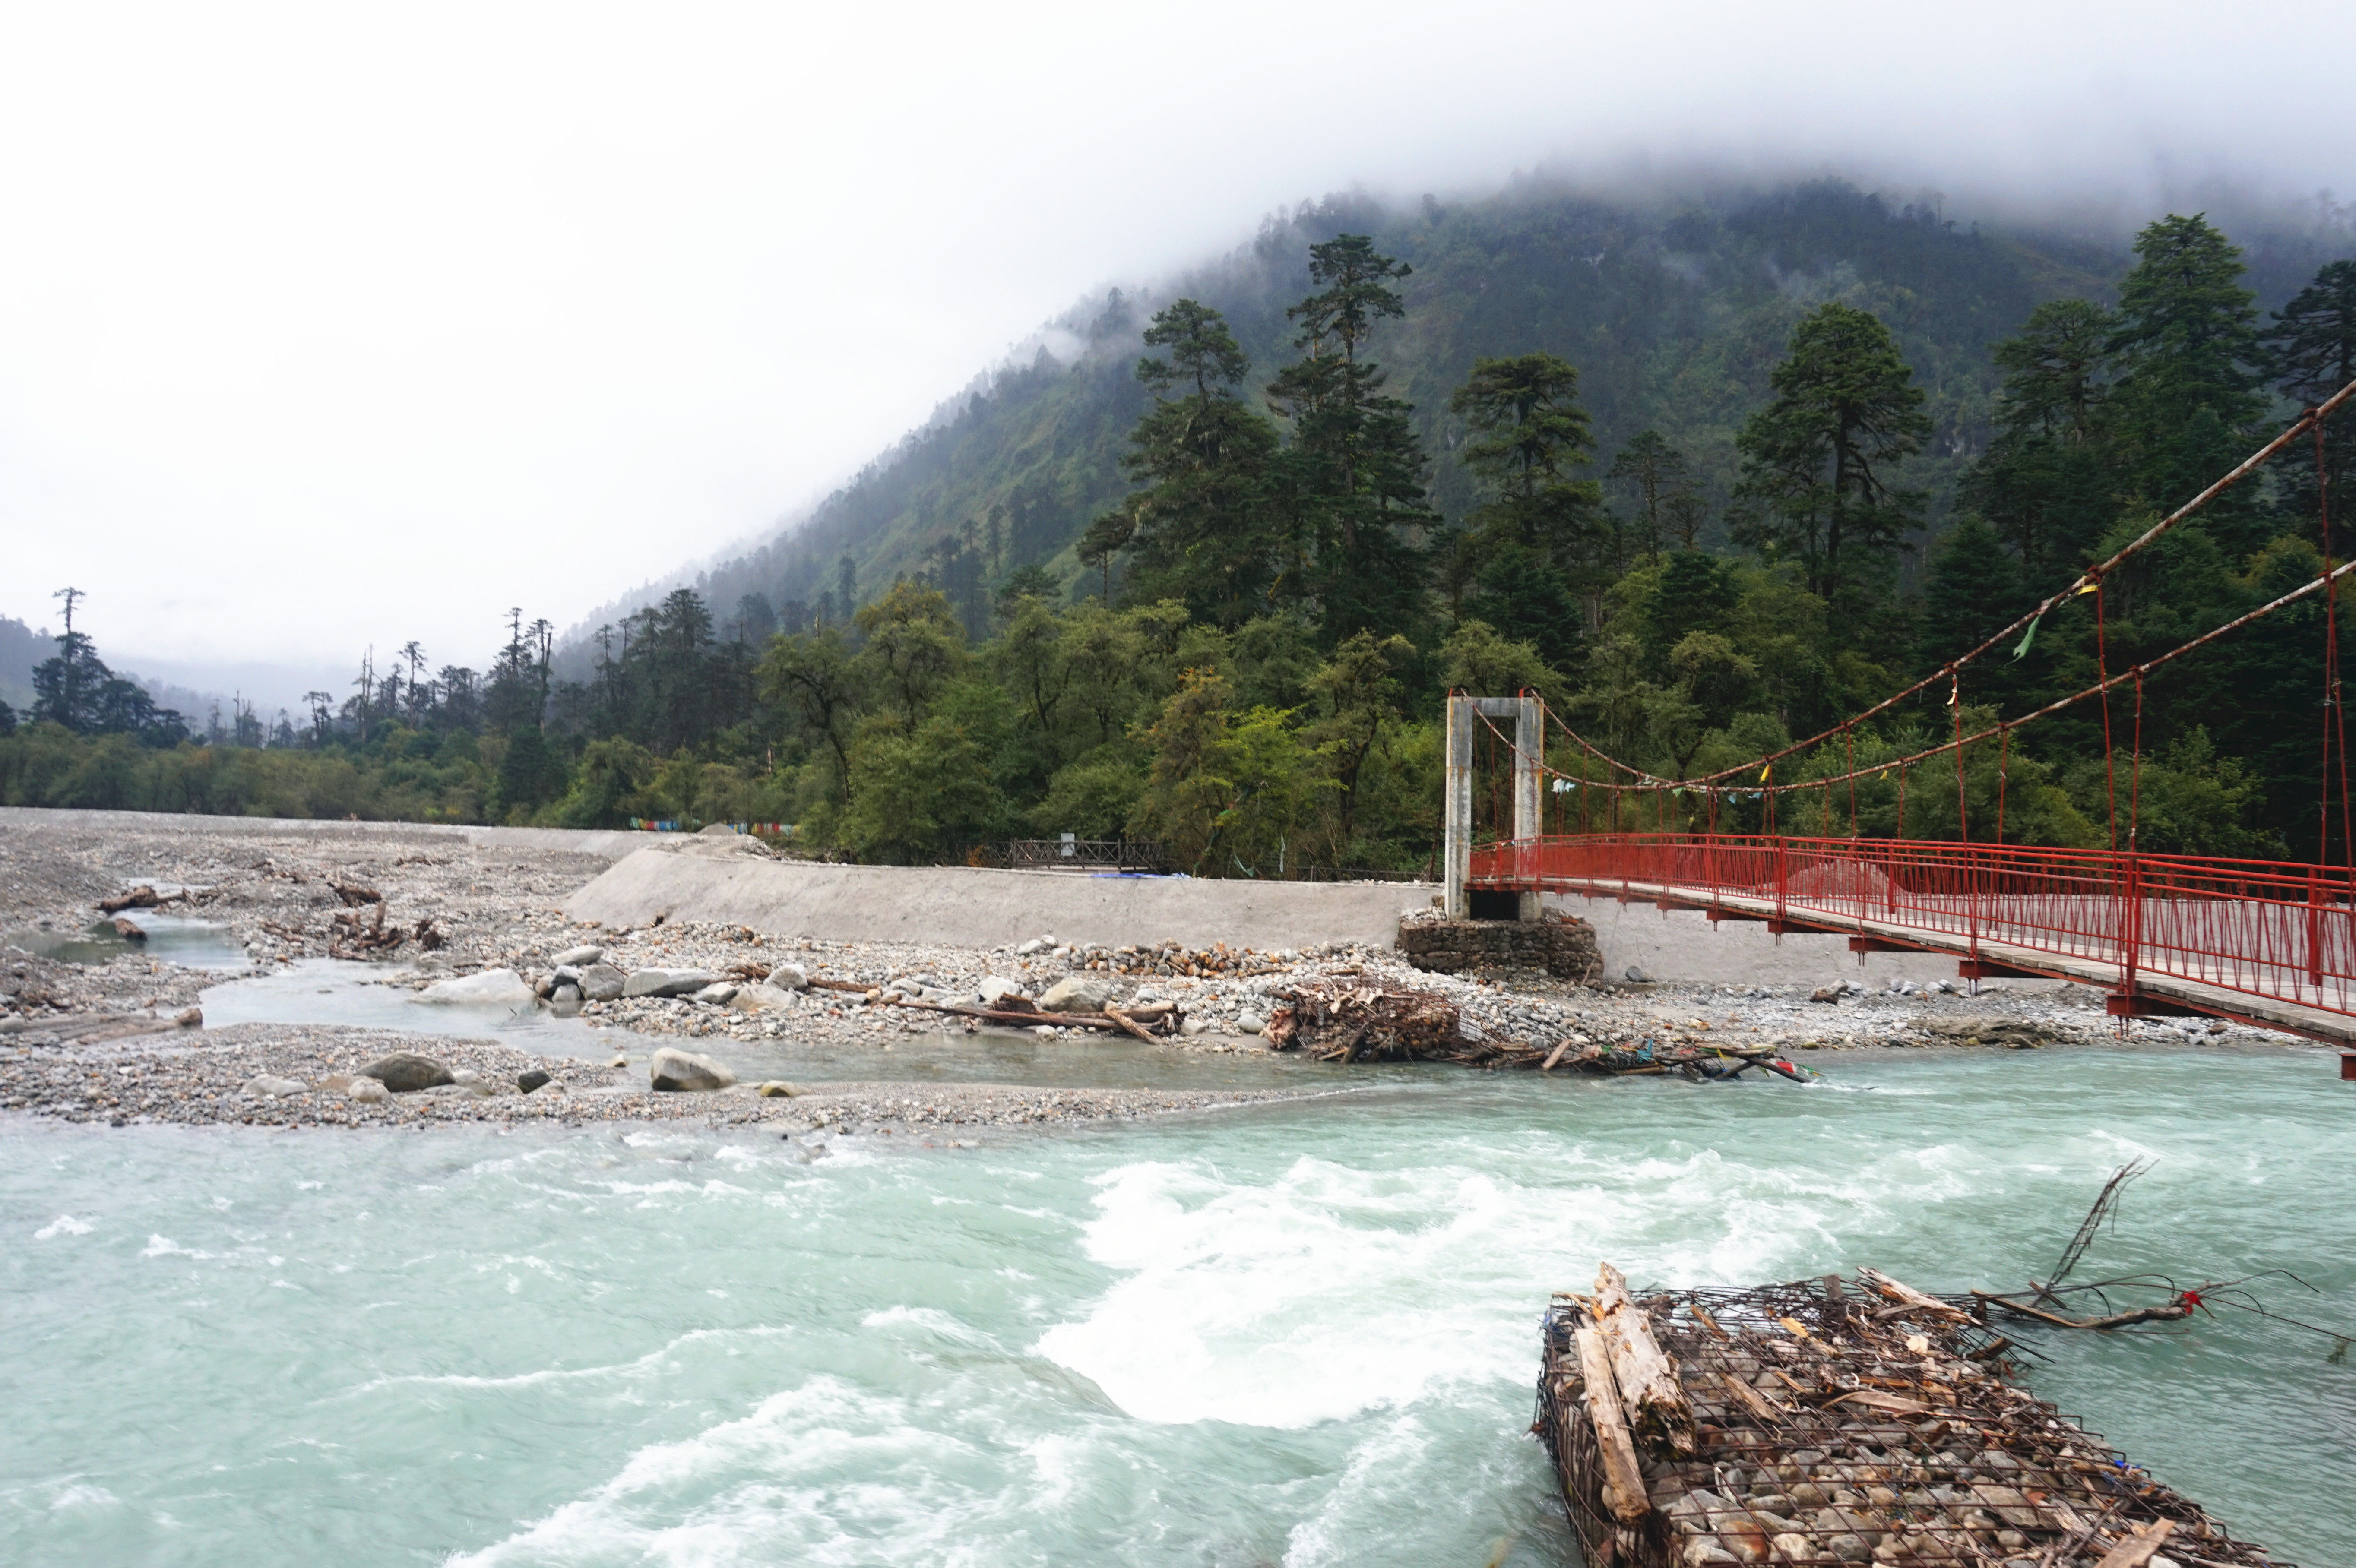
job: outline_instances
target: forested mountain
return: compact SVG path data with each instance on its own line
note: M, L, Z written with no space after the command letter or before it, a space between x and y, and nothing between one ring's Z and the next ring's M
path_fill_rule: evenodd
M710 569L693 584L724 622L754 593L753 615L793 628L825 614L838 621L899 575L938 581L976 633L990 585L1035 563L1073 591L1088 573L1074 549L1088 523L1130 490L1120 467L1130 432L1151 397L1130 373L1150 316L1168 298L1193 297L1222 312L1260 382L1295 357L1285 309L1309 291L1309 247L1355 231L1414 270L1398 288L1407 313L1381 341L1382 359L1429 454L1435 509L1454 517L1471 505L1473 476L1449 459L1465 435L1447 404L1478 357L1547 351L1576 366L1598 453L1608 456L1650 428L1688 458L1709 507L1697 543L1723 548L1738 426L1762 404L1793 325L1815 304L1837 298L1885 321L1925 394L1932 431L1912 480L1928 492L1930 534L1944 528L1957 476L1988 440L1990 400L2000 375L1988 352L2045 299L2071 295L2109 304L2130 261L2127 234L2090 238L2051 229L1987 228L1826 181L1772 191L1735 191L1676 200L1609 200L1534 184L1479 200L1390 209L1366 197L1333 197L1266 222L1251 244L1148 295L1114 293L1051 324L1061 358L1047 348L945 406L931 422L760 549ZM2339 251L2330 233L2239 233L2261 307L2279 305Z
M1769 193L1635 206L1532 188L1460 207L1332 201L1271 221L1237 255L1143 298L1113 293L1053 326L1038 357L979 386L766 549L595 626L570 653L520 607L485 675L410 644L271 732L188 741L113 702L95 650L61 639L27 725L0 743L0 797L13 802L613 825L637 818L782 822L802 848L893 861L980 857L1032 833L1147 837L1198 875L1429 867L1435 848L1442 693L1531 689L1611 754L1660 780L1720 782L1649 799L1647 826L1954 837L2002 827L2008 841L2291 858L2344 853L2324 783L2340 777L2322 599L2308 597L2101 705L2083 702L1932 767L1906 763L1968 727L2007 724L2315 581L2326 557L2318 494L2346 494L2353 414L2099 583L2084 573L2356 374L2356 265L2345 229L2233 233L2202 214L2157 214L2126 240L1979 228L1827 182ZM1775 763L1781 786L1858 775L1854 784L1762 800L1762 760L1934 673L1922 695ZM1562 826L1597 826L1601 763L1560 749ZM1952 679L1946 663L2043 603L2029 636Z

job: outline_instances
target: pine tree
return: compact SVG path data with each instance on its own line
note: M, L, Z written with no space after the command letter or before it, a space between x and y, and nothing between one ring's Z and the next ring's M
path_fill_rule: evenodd
M1736 438L1742 475L1736 497L1747 507L1736 528L1737 541L1770 558L1797 560L1811 591L1837 602L1858 571L1858 556L1887 555L1919 524L1923 496L1891 484L1891 469L1919 451L1932 426L1921 409L1925 400L1888 327L1866 311L1833 301L1810 313L1794 329L1786 357L1769 374L1773 400L1751 417Z
M2163 512L2182 505L2241 458L2265 408L2256 368L2262 361L2254 293L2240 283L2245 270L2239 250L2199 215L2172 215L2144 229L2134 246L2138 261L2121 285L2118 322L2109 346L2124 363L2116 396L2133 478L2146 505ZM2264 543L2273 531L2254 487L2242 486L2212 504L2203 522L2237 560Z
M1461 458L1480 478L1487 498L1468 517L1453 542L1445 580L1460 613L1485 620L1514 639L1532 642L1557 663L1576 653L1580 621L1577 599L1581 589L1598 590L1608 578L1609 535L1598 484L1571 478L1569 471L1590 464L1593 451L1590 421L1579 401L1577 368L1550 354L1537 353L1509 359L1478 359L1469 381L1451 398L1451 411L1465 421L1471 433Z
M2110 399L2115 316L2088 301L2063 299L2047 302L2031 313L2019 336L1996 344L1992 357L2005 376L1997 403L1997 432L1963 483L1963 496L2017 553L2034 583L2076 570L2118 512L2127 480L2120 466Z
M1642 555L1648 558L1659 552L1664 534L1662 512L1682 490L1689 473L1686 458L1655 430L1649 428L1633 436L1615 458L1606 478L1629 483L1635 491L1641 517L1638 534Z
M1133 431L1124 469L1146 487L1121 510L1100 517L1083 536L1082 550L1103 574L1108 596L1110 556L1124 549L1135 557L1129 592L1141 601L1177 598L1197 617L1223 625L1236 625L1266 610L1274 586L1280 545L1271 525L1269 480L1279 445L1275 426L1234 392L1250 365L1218 312L1183 298L1155 315L1144 341L1169 351L1169 358L1141 358L1135 375L1158 396ZM1175 388L1192 388L1174 400L1166 395Z
M2356 261L2343 260L2325 264L2312 283L2278 312L2265 337L2269 372L2283 394L2307 407L2316 407L2356 379ZM2356 410L2343 405L2325 427L2325 462L2336 536L2351 499L2347 481L2356 464ZM2302 439L2279 460L2285 503L2296 525L2318 515L2313 440Z
M1413 406L1383 392L1387 374L1364 352L1376 324L1402 316L1406 308L1392 285L1411 269L1376 251L1368 236L1345 234L1311 248L1311 280L1323 288L1287 310L1299 327L1294 345L1307 356L1271 380L1268 395L1293 428L1293 444L1275 479L1277 507L1290 513L1303 540L1324 638L1334 643L1359 629L1396 632L1420 620L1428 566L1419 536L1437 522L1426 494L1426 461L1408 419Z

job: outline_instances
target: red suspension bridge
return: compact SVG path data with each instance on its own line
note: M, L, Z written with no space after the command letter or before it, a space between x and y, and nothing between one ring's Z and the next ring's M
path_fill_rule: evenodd
M1963 978L2054 976L2102 986L2114 1017L2208 1014L2356 1046L2356 862L2324 863L2336 816L2343 853L2351 842L2336 620L2339 582L2356 564L2333 562L2324 422L2356 393L2352 383L2110 559L1940 671L1823 732L1729 769L1681 780L1659 776L1611 756L1561 723L1535 696L1449 699L1445 872L1449 914L1462 917L1471 890L1517 893L1522 918L1535 918L1541 895L1574 893L1766 923L1770 931L1847 934L1850 950L1954 954ZM2315 863L2146 854L2136 848L2145 680L2166 665L2309 597L2324 604L2322 780ZM2101 650L2104 578L2303 435L2314 440L2325 570L2304 586L2140 664L2113 673L2104 652L2097 683L2035 710L1965 733L1964 676L1974 663L2027 635L2060 603L2091 594ZM2110 845L2095 850L2004 843L2003 780L2013 731L2083 702L2100 703L2111 799ZM1855 808L1859 781L1896 781L1901 833L1907 775L1926 769L1955 800L1957 839L1858 837ZM1944 687L1953 733L1933 747L1856 766L1858 727ZM1513 836L1474 845L1474 741L1482 730L1510 757ZM1974 839L1965 757L1992 748L1997 761L1997 817ZM1545 833L1545 800L1576 793L1585 832ZM1718 832L1720 818L1753 802L1766 832ZM2113 694L2133 699L2126 755L2114 753ZM1544 755L1549 729L1568 737L1577 772L1548 766ZM1776 833L1777 805L1822 827L1815 837ZM1831 832L1846 793L1849 836Z

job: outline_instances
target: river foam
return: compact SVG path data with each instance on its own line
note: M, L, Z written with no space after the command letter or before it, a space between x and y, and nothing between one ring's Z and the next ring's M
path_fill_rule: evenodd
M2013 1281L2049 1264L2106 1171L2136 1151L2158 1157L2090 1265L2295 1269L2326 1296L2272 1303L2326 1318L2356 1296L2356 1232L2333 1200L2356 1170L2328 1059L2297 1051L1859 1055L1831 1065L1853 1092L1458 1077L1396 1093L952 1150L892 1149L807 1165L774 1140L679 1128L404 1136L0 1125L0 1302L23 1351L0 1376L0 1560L495 1564L803 1563L1566 1564L1574 1559L1528 1420L1537 1317L1551 1289L1586 1285L1600 1256L1659 1282L1751 1281L1874 1263L1930 1286ZM2356 1557L2346 1511L2312 1506L2356 1484L2355 1371L2324 1364L2328 1341L2234 1316L2157 1333L2048 1344L2037 1384L2254 1537L2318 1562Z

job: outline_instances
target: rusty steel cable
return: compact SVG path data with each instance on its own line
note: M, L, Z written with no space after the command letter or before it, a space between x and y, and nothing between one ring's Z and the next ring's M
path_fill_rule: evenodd
M2320 444L2323 422L2356 394L2354 380L2320 404L2304 411L2281 432L2197 495L2104 560L2085 569L2067 586L1961 656L1893 695L1820 732L1738 764L1685 780L1661 780L1600 750L1564 724L1564 733L1590 755L1611 766L1650 783L1625 787L1692 787L1716 784L1811 749L1847 729L1896 708L1942 680L1950 678L2070 599L2090 589L2097 592L2097 613L2101 613L2100 587L2105 576L2198 513L2222 493L2260 468L2301 434L2312 432ZM2319 490L2329 483L2319 464Z

